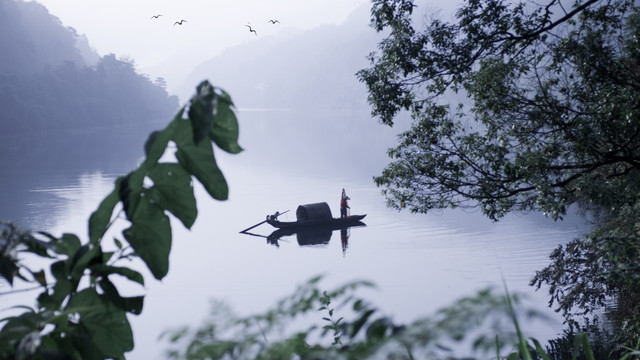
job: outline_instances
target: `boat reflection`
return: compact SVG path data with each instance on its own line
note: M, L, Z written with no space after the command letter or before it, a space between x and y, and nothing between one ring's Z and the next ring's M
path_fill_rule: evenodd
M246 232L244 234L266 238L268 244L278 247L280 246L279 241L287 237L295 235L299 246L314 246L323 247L328 245L332 236L334 231L339 231L343 253L347 250L351 227L359 227L366 226L366 224L360 221L350 226L334 227L326 227L320 226L316 227L289 229L278 229L274 231L268 236Z

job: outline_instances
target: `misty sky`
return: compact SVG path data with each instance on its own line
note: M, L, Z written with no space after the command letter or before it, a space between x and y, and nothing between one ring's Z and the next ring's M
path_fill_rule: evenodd
M185 65L197 64L214 56L227 47L252 41L258 38L244 25L249 24L258 32L258 36L276 35L285 28L309 29L325 24L341 23L358 6L369 3L369 0L155 0L64 0L36 0L49 9L50 13L59 18L65 26L73 27L80 34L85 34L99 55L113 53L120 58L127 57L134 59L140 69L156 66L171 59L180 58ZM181 26L173 24L183 19L188 21ZM267 22L272 18L281 22L275 25ZM150 18L157 14L164 15L156 19Z

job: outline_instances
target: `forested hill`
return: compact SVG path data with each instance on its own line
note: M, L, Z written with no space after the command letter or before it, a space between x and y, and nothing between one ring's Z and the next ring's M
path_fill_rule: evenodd
M138 74L132 61L123 61L112 54L101 57L92 50L86 37L80 35L72 28L66 27L41 4L19 0L0 0L0 110L0 134L68 128L107 126L118 124L133 124L158 120L167 121L178 108L178 98L166 92L163 79L150 80L146 75Z

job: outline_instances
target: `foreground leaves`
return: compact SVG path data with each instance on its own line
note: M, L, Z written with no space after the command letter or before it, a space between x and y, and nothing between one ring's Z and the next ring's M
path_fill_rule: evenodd
M517 313L519 296L507 293L503 296L497 295L490 289L482 290L471 296L460 299L429 317L419 318L408 324L399 324L367 301L356 296L356 291L373 285L366 282L350 282L331 291L322 290L319 285L322 277L315 277L300 286L264 313L242 317L237 317L225 303L216 302L212 303L212 314L196 329L182 327L162 334L168 343L167 358L178 360L212 359L229 358L246 360L263 359L430 359L486 358L492 355L502 359L550 359L538 340L526 338ZM595 360L586 335L577 333L573 345L573 355L583 355L586 360ZM536 319L546 319L543 315L529 308L524 324ZM303 318L305 326L292 326L300 323L298 318Z
M127 314L137 315L143 311L144 295L124 297L118 290L119 279L125 279L140 285L145 283L142 274L126 266L117 265L121 260L138 258L145 264L155 278L159 280L167 276L172 242L172 231L169 214L179 219L186 228L191 228L197 217L197 208L192 179L200 181L209 194L215 199L224 200L228 198L228 185L215 160L213 143L229 153L237 153L242 150L238 143L238 125L231 100L227 93L204 81L197 88L188 108L182 108L166 128L152 133L144 145L146 157L140 166L130 173L117 179L113 191L105 197L89 220L89 241L83 244L79 237L73 234L64 234L59 238L47 233L32 234L18 229L12 224L0 223L0 276L12 284L16 278L40 286L42 290L34 310L26 306L22 314L0 320L0 358L121 359L134 347L133 337ZM115 238L116 251L105 251L103 240L114 221L126 221L129 225L122 233L124 240ZM49 279L44 270L33 270L20 261L19 253L28 253L50 259ZM169 148L177 148L174 161L160 161Z
M88 288L72 296L68 306L69 311L76 311L80 316L80 323L86 330L90 340L104 358L115 358L123 356L124 353L132 350L134 345L132 331L126 316L126 312L118 308L103 296L98 295L94 289Z

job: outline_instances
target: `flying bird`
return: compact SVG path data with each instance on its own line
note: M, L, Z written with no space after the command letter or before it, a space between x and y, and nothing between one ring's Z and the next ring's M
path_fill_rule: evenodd
M177 25L175 24L179 25L182 25L184 21L185 22L188 22L185 20L182 20L178 21L180 22L176 21L173 26Z
M273 23L271 24L281 23L277 20L269 20L268 22Z
M163 15L160 14L156 14L158 15L155 15L151 17L152 19L156 18L156 19L160 17L161 16Z
M252 29L250 25L244 25L248 27L250 32L253 32L257 37L257 32L253 29Z

